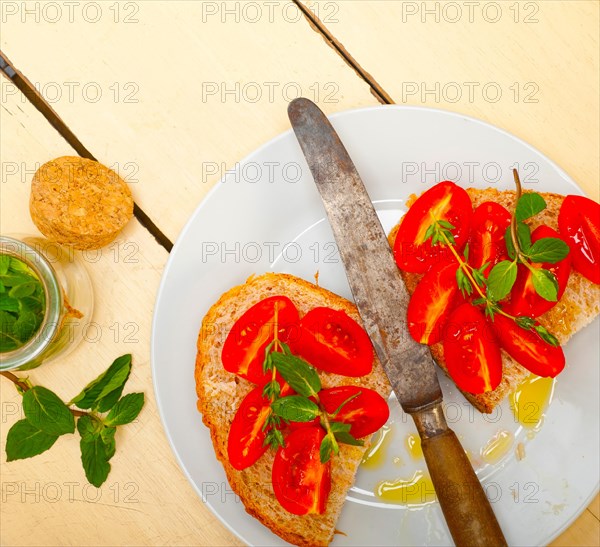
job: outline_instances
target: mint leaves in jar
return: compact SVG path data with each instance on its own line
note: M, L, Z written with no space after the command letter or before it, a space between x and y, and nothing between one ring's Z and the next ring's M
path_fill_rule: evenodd
M0 254L0 353L12 351L21 347L34 337L43 321L45 312L45 294L42 284L36 275L25 263L18 259L5 254Z

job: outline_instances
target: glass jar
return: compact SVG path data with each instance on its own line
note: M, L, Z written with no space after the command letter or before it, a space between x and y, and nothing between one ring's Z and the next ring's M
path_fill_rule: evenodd
M90 279L81 258L71 249L62 247L43 238L36 236L20 235L16 236L0 236L0 254L8 255L25 263L36 275L42 285L45 295L45 308L44 317L39 328L32 338L16 349L0 353L0 371L13 370L29 370L60 356L64 357L69 352L73 350L83 337L85 325L90 322L93 309L93 291Z

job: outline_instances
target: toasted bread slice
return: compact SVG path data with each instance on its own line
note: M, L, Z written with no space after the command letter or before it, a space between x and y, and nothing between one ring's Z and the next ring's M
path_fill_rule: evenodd
M368 437L363 447L340 445L340 453L332 459L331 490L324 515L297 516L287 512L276 499L272 489L271 474L275 451L270 449L253 465L242 471L235 470L228 461L227 440L231 422L245 395L256 386L224 370L221 359L222 346L229 332L238 318L249 308L264 298L275 295L285 295L293 301L302 316L316 306L326 306L343 311L360 323L360 319L356 307L347 300L308 282L290 275L269 273L251 278L245 284L227 291L206 314L198 337L195 376L199 410L202 414L204 424L209 427L216 454L223 465L231 487L240 497L248 512L286 541L301 546L327 546L333 538L336 523L348 492L354 482L356 472L369 443ZM320 372L323 388L343 385L358 385L373 389L386 399L392 390L379 362L376 357L373 370L367 377L351 378Z
M600 286L593 283L572 269L565 292L558 303L539 318L540 323L556 336L563 346L571 336L591 322L600 312ZM463 392L466 398L481 412L490 413L507 395L515 390L519 383L527 377L530 373L502 350L503 372L502 381L494 391L476 395ZM551 193L541 193L547 204L547 208L528 222L532 230L543 224L558 230L557 222L559 211L565 196ZM499 191L491 188L483 190L468 188L467 191L475 208L486 201L495 201L512 212L515 205L515 191ZM401 272L409 293L413 293L423 274ZM442 342L431 346L431 352L438 365L447 373ZM393 248L400 222L391 231L387 238ZM418 197L414 195L406 202L409 207Z

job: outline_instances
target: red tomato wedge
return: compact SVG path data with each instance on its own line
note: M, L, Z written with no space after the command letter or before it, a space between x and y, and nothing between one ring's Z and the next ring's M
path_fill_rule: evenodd
M446 246L439 245L432 247L430 241L423 243L428 228L433 222L432 215L439 220L445 220L455 227L452 231L459 252L464 246L469 235L472 213L472 203L466 191L450 181L445 181L437 184L428 190L417 199L402 219L394 244L394 254L396 262L399 268L407 272L424 273L436 263L451 260L451 255Z
M480 310L469 304L463 304L452 312L445 329L443 344L447 368L450 375L460 389L469 393L478 394L494 390L499 384L502 378L502 362L500 350L493 333Z
M275 329L277 329L279 339L285 342L291 329L298 323L298 311L290 299L284 296L273 296L260 301L249 309L237 320L225 341L222 352L222 361L225 369L257 384L261 384L270 379L262 370L267 345L273 341Z
M387 421L389 417L389 408L387 402L376 391L358 386L343 386L322 390L319 394L320 401L326 411L331 414L335 412L343 402L354 396L356 397L344 405L337 416L330 418L335 421L340 421L351 425L350 434L356 438L360 438L371 434L380 429Z
M565 368L565 357L561 346L553 346L544 341L536 332L519 327L514 321L497 313L492 324L494 331L503 349L520 364L534 374L544 377L555 377Z
M300 336L294 340L290 339L291 350L302 357L315 367L323 371L353 377L368 375L372 370L374 354L371 342L368 336L361 326L344 312L325 307L317 307L308 312L302 319L300 323Z
M325 512L327 500L331 487L331 463L322 464L320 460L320 446L325 434L324 430L319 426L302 428L292 432L285 439L286 447L280 447L275 457L272 472L272 483L275 495L281 505L289 512L296 515L315 514L321 514Z
M494 265L504 259L508 258L504 237L506 229L510 225L511 215L504 207L494 202L483 202L474 211L471 226L471 234L469 242L469 264L475 268L479 268L489 261L490 265L483 274L487 276Z
M266 435L263 427L270 413L270 401L262 396L263 387L257 387L249 392L242 402L233 420L229 431L227 448L229 461L235 469L242 470L254 464L264 453L269 447L263 445Z
M559 213L558 222L560 233L569 245L571 250L573 268L594 283L600 284L600 204L588 198L581 196L568 195L564 200Z
M431 345L441 340L444 326L455 303L455 299L459 293L456 278L456 273L458 266L455 262L435 266L421 278L409 302L407 314L408 329L413 338L420 343Z
M531 271L525 266L519 263L517 278L511 292L511 301L504 309L511 314L519 316L538 317L553 307L557 302L549 301L538 295L533 285ZM553 264L545 263L540 265L534 264L533 267L541 267L554 273L558 284L558 301L562 297L569 279L571 264L571 252L562 261ZM533 231L531 238L533 243L543 238L557 238L562 239L559 233L547 226L540 226Z

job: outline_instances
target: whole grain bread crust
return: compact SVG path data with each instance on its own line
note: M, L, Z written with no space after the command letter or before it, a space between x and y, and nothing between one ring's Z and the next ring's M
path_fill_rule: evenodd
M600 311L600 286L593 283L572 269L564 294L555 306L539 318L539 322L555 335L562 345L566 343L574 334L592 321ZM463 391L464 396L481 412L489 413L531 373L508 355L505 351L501 349L503 369L503 376L500 384L494 391L475 395ZM501 191L491 188L483 190L468 187L467 191L475 208L484 202L491 201L498 203L510 211L515 208L515 191ZM564 196L552 193L542 193L548 208L527 222L532 230L543 224L558 230L557 219ZM437 343L430 347L432 355L439 366L448 374L442 343ZM422 275L400 271L410 294L413 293ZM400 222L389 233L388 240L393 249ZM413 194L407 201L408 208L418 197Z
M325 546L330 543L336 530L335 526L348 491L353 484L356 472L371 438L366 438L364 447L356 447L342 444L340 454L332 459L331 490L325 514L300 516L289 514L275 498L271 483L271 471L275 452L269 449L252 467L239 471L230 466L227 455L227 440L231 422L243 398L255 385L224 370L221 360L222 345L235 322L249 307L269 296L286 295L296 304L301 316L316 306L326 306L343 311L360 323L360 318L355 306L345 299L302 279L286 274L267 273L263 275L249 278L246 283L228 290L210 309L204 318L198 338L195 377L198 405L204 424L209 428L217 457L224 467L231 488L241 499L247 512L288 542L302 546ZM373 372L366 377L352 378L320 372L323 388L341 385L358 385L376 390L387 400L391 390L383 369L375 356Z

